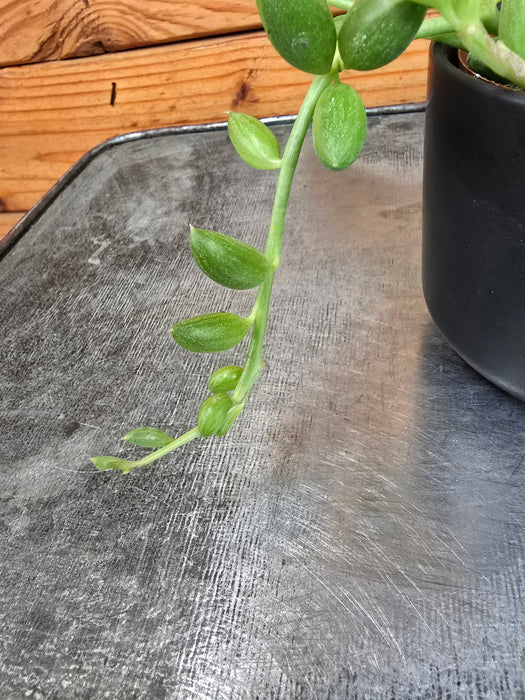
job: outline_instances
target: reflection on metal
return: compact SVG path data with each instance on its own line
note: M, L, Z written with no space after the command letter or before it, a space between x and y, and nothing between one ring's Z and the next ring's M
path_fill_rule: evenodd
M233 153L223 129L124 138L84 159L40 210L20 226L26 232L0 262L4 300L0 313L0 471L3 505L1 640L2 697L155 698L524 698L525 603L524 598L525 407L481 379L452 352L429 321L420 292L419 257L422 114L371 115L369 139L362 157L347 171L335 174L322 168L308 142L300 162L290 204L282 266L278 272L266 347L267 367L235 429L225 439L196 442L158 464L128 476L94 471L87 456L118 451L118 438L134 427L151 424L173 433L189 429L206 390L206 377L221 364L242 361L244 347L216 356L191 355L174 346L168 331L174 320L214 309L248 312L254 294L224 290L201 275L188 251L188 223L224 231L263 247L276 174L251 170ZM282 140L290 126L272 124ZM122 446L123 457L135 448Z

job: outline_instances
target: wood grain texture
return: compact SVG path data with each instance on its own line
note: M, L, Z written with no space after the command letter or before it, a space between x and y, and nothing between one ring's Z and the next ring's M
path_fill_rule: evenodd
M178 44L93 57L0 69L0 120L3 126L0 135L0 207L7 212L29 209L81 155L97 144L115 135L149 128L225 120L227 110L246 111L258 117L296 113L310 82L310 76L288 66L274 51L263 32L258 31L233 36L184 42ZM426 82L427 41L415 42L404 55L385 68L369 73L345 74L361 93L368 106L373 106L420 101L425 98Z
M4 238L19 220L21 219L25 212L4 212L0 214L0 239Z
M145 2L141 0L0 0L0 66L15 65L68 58L89 56L141 47L153 46L199 37L223 35L260 28L261 23L254 0L149 0ZM342 11L333 7L334 15Z
M261 26L254 0L153 0L43 0L0 0L0 65L11 65L90 55L161 44L191 38L232 33Z

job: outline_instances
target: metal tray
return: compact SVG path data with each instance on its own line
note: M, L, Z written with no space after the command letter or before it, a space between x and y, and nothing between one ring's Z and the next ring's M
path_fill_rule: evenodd
M174 320L220 308L242 313L251 307L253 292L227 292L204 277L192 262L187 243L189 223L226 232L263 247L277 174L252 170L235 155L223 128L164 130L114 140L85 157L19 225L5 245L0 273L3 302L0 312L0 476L4 535L1 542L0 697L19 698L214 698L524 698L525 599L524 594L525 406L481 379L454 354L429 320L419 287L422 113L371 114L364 155L347 171L332 174L319 164L308 140L294 184L266 342L266 367L238 424L226 438L194 442L163 461L128 476L94 470L87 456L135 453L118 441L129 429L149 424L177 434L193 426L210 371L226 362L243 360L244 347L216 356L192 355L175 346L168 331ZM274 122L275 133L283 140L291 126Z

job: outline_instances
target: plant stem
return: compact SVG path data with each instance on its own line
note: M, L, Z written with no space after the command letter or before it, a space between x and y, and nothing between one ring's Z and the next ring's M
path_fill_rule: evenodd
M202 436L198 427L195 427L177 438L171 440L165 445L155 450L148 455L141 459L133 461L120 458L110 457L96 457L90 459L100 471L111 470L120 471L125 474L129 473L133 470L151 463L196 438Z
M242 410L249 392L256 380L264 364L262 357L263 343L267 323L273 280L280 261L283 231L288 202L294 175L303 143L311 121L316 103L327 86L338 77L337 67L331 73L314 78L299 111L284 151L273 206L265 254L271 266L271 272L259 288L255 303L249 318L253 320L253 328L246 362L239 382L232 395L233 405L227 415L225 433ZM144 466L153 462L201 435L199 428L195 427L141 459L136 461L126 461L122 467L113 467L127 473L138 467Z
M429 39L439 35L453 33L455 28L446 20L442 17L431 17L423 20L423 21L415 37L416 39L421 38Z
M468 51L472 51L481 61L499 75L517 86L525 88L525 61L500 41L495 41L488 33L482 23L478 21L469 26L463 31L458 31L458 35Z
M264 364L262 358L263 341L267 323L270 300L275 271L280 263L282 239L286 212L293 178L303 143L311 121L316 103L324 90L335 78L338 72L334 72L314 78L299 111L284 151L273 207L265 254L272 267L272 271L259 289L254 307L255 317L250 345L244 369L238 384L232 396L234 404L232 411L240 404L244 403Z
M190 442L200 436L199 428L195 427L182 435L176 438L169 443L139 460L132 462L133 468L147 465L181 446Z
M465 48L456 33L453 26L446 20L442 17L431 17L425 19L421 25L415 37L417 39L426 39L431 41L442 42L446 43L460 49Z
M458 16L449 3L434 2L433 6L440 11L443 17L453 28L466 50L471 52L488 67L503 78L520 87L525 88L525 61L518 54L511 50L501 41L492 38L479 18L471 21L464 21Z
M305 137L312 119L316 103L325 89L338 75L337 71L314 78L299 111L283 153L282 164L277 185L265 254L273 268L276 270L280 262L282 238L287 207L293 179L298 160Z

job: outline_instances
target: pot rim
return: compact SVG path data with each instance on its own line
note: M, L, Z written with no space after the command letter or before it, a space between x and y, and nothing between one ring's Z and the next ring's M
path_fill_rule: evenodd
M458 49L442 43L432 42L430 48L432 58L437 65L453 80L461 84L465 90L484 95L486 99L496 99L505 101L516 104L525 104L525 91L513 89L506 86L495 83L491 81L479 78L473 74L469 74L462 70L459 64Z

